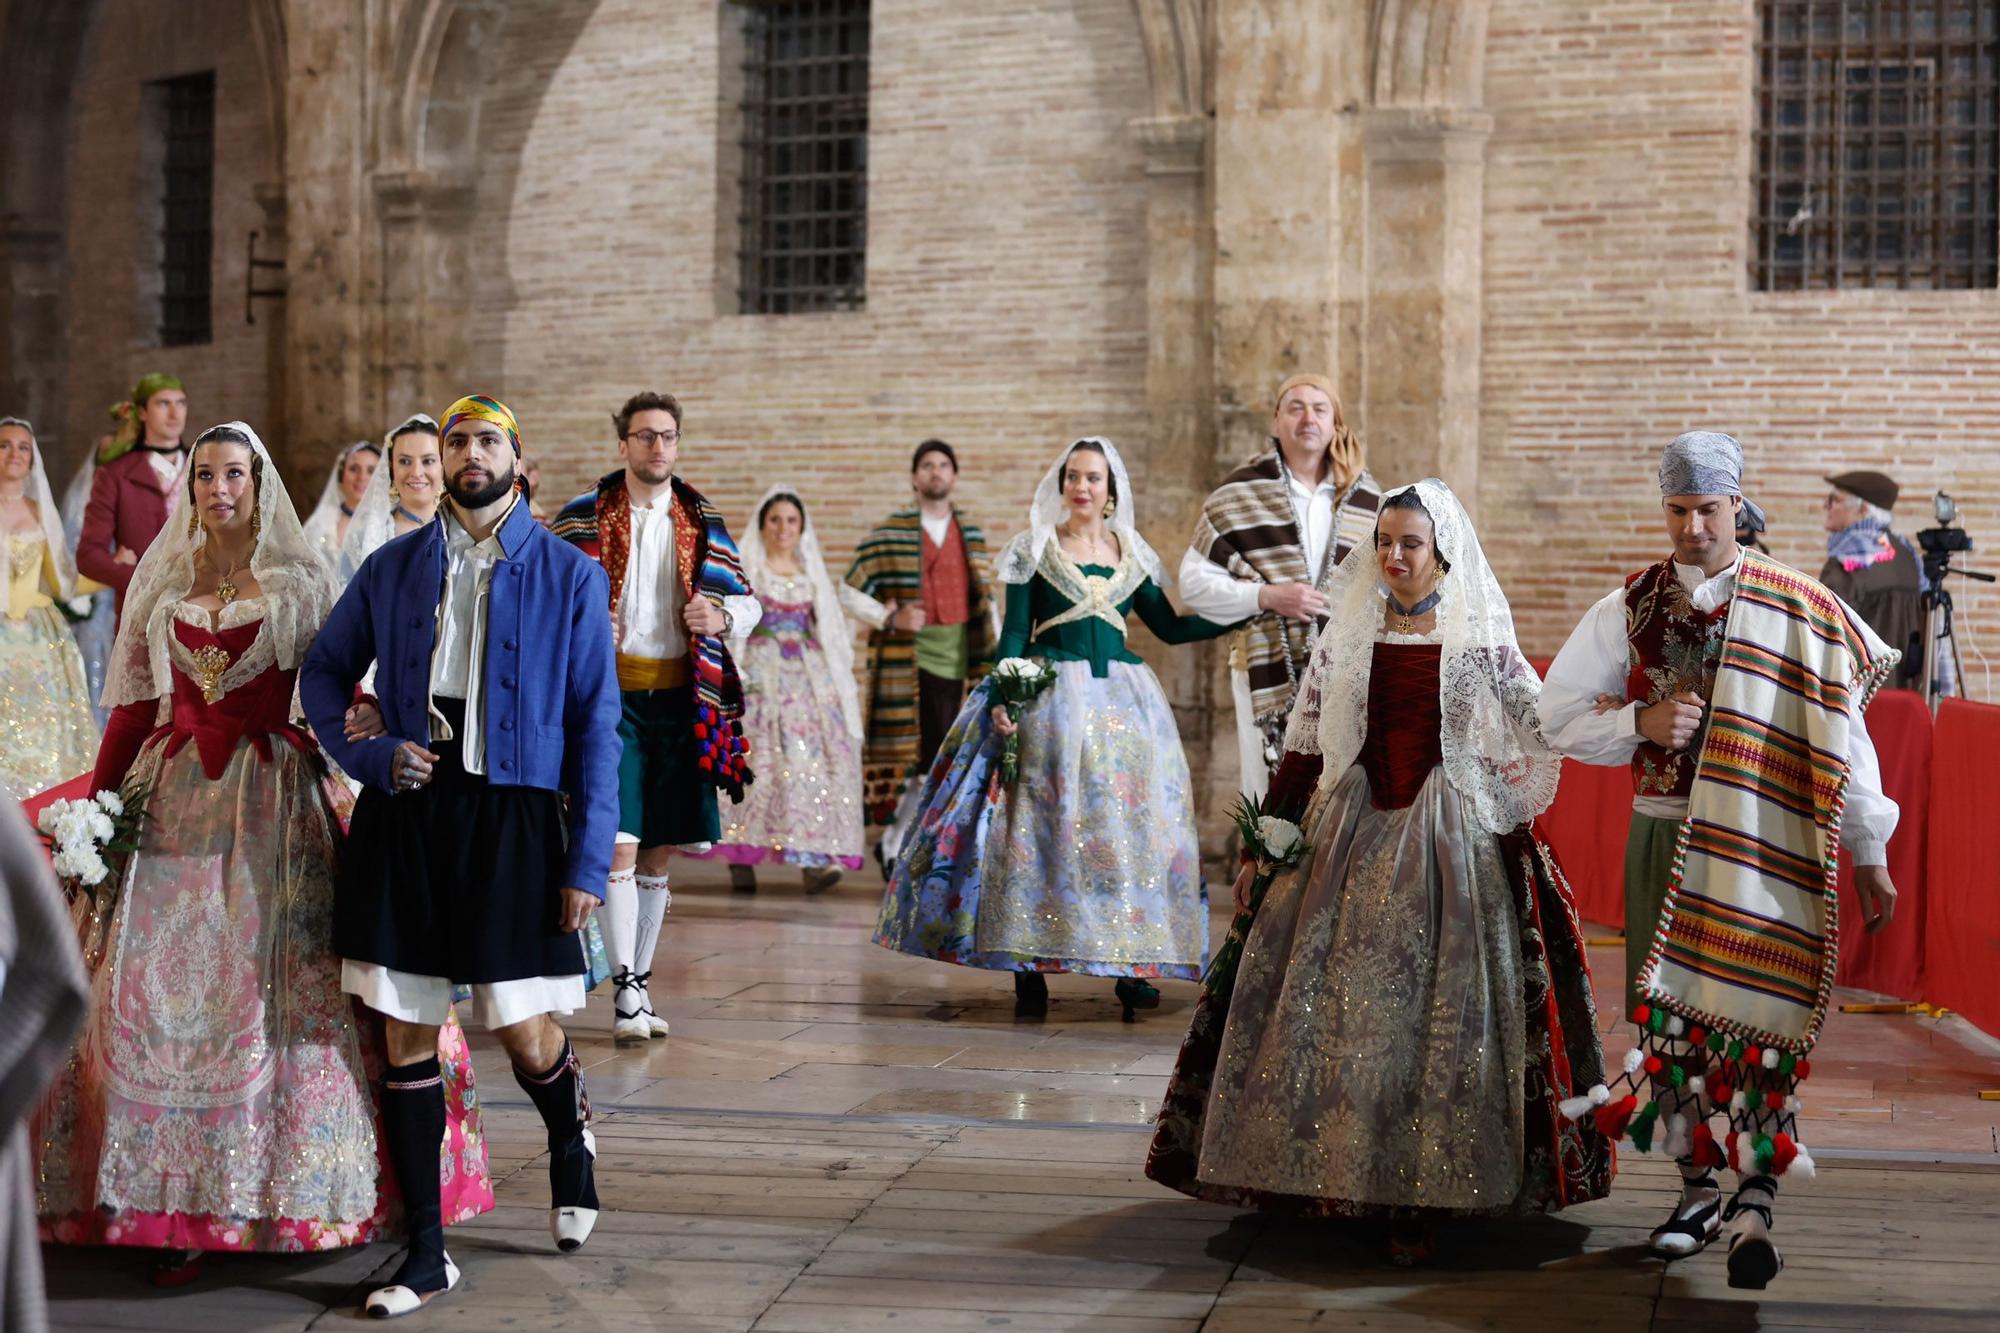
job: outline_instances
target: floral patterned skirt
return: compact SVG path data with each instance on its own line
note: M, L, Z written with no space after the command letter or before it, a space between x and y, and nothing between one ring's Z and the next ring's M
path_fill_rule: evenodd
M1612 1148L1591 1122L1565 1122L1557 1106L1602 1079L1602 1057L1580 927L1553 853L1531 833L1497 837L1472 824L1441 769L1434 771L1411 807L1377 810L1358 765L1322 787L1302 824L1313 847L1308 863L1276 876L1248 912L1240 912L1208 975L1163 1104L1146 1170L1149 1177L1201 1199L1304 1215L1488 1215L1567 1207L1608 1192Z
M177 751L163 735L147 742L126 785L151 788L141 846L101 894L86 924L85 952L93 983L92 1015L76 1051L53 1087L39 1126L38 1212L49 1240L212 1250L312 1250L364 1243L385 1232L391 1209L369 1075L381 1065L381 1035L342 995L331 939L335 827L313 758L278 736L240 743L218 780L207 778L193 744ZM493 1201L463 1035L451 1026L439 1041L447 1070L448 1129L440 1166L447 1221L488 1210Z
M848 731L840 695L816 641L796 635L778 635L752 633L743 651L742 668L748 691L744 719L755 777L740 805L722 807L722 837L708 854L738 864L771 863L856 869L863 864L860 740Z
M91 708L91 695L82 654L62 615L52 606L33 607L19 620L0 615L0 790L20 801L89 771L94 765L100 730Z
M884 900L874 942L891 949L976 968L1197 980L1206 961L1208 914L1186 762L1173 715L1152 671L1142 664L1110 662L1106 678L1095 678L1085 662L1054 662L1057 682L1022 710L1018 780L1005 785L998 774L1000 742L991 725L992 698L984 682L972 692L931 767L916 824L899 857Z

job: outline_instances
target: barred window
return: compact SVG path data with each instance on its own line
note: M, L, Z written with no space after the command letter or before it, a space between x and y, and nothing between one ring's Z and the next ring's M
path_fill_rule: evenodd
M869 0L756 0L743 6L745 34L739 307L744 314L778 314L861 308L865 299L866 175L870 17Z
M1930 289L1995 287L2000 240L2000 147L2000 0L1761 0L1757 46L1758 124L1750 244L1751 283L1757 291L1870 287Z
M211 341L212 213L215 136L215 74L210 71L154 82L147 98L156 105L162 140L163 190L161 216L161 285L160 342L167 346L202 344Z

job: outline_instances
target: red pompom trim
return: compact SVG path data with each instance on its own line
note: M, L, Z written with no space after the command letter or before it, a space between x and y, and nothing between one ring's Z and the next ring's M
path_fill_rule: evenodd
M1704 1123L1695 1127L1692 1140L1692 1157L1695 1168L1699 1170L1711 1170L1724 1165L1724 1155L1708 1125Z
M1788 1134L1780 1132L1772 1136L1772 1175L1782 1174L1800 1152L1798 1146Z
M1637 1095L1628 1094L1620 1100L1600 1106L1595 1113L1595 1119L1600 1132L1614 1141L1624 1134L1637 1109Z

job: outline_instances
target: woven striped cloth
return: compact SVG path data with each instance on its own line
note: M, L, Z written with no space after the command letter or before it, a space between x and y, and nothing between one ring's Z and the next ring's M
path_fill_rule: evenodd
M869 671L863 763L865 814L870 823L887 824L908 778L914 773L919 748L918 689L914 634L885 625L869 634ZM861 541L846 576L846 583L878 600L910 604L921 603L922 533L920 509L913 507L895 512ZM994 647L993 617L990 608L991 576L983 530L954 508L954 521L965 542L971 611L966 624L969 681L984 676Z
M747 740L740 723L744 707L742 683L724 636L689 635L689 663L696 704L696 723L690 741L703 779L741 801L745 785L752 781ZM689 484L673 476L671 486L677 571L683 603L696 594L716 599L750 594L739 554L719 510ZM615 627L629 558L632 512L623 469L601 478L597 486L564 505L550 525L551 534L571 543L602 564L610 580L609 610Z
M1311 578L1289 485L1283 478L1276 445L1230 473L1205 501L1190 544L1192 549L1237 579L1268 583L1305 582ZM1265 612L1253 619L1232 638L1232 663L1248 672L1254 714L1259 721L1288 717L1295 697L1294 681L1303 677L1311 649L1311 637L1293 626L1287 634L1282 616ZM1323 581L1355 545L1371 541L1383 492L1365 469L1340 498L1335 511L1334 547L1322 568ZM1291 670L1287 670L1285 644L1291 645Z
M1826 1012L1837 961L1837 872L1841 818L1850 771L1850 708L1861 709L1901 657L1816 580L1746 550L1736 580L1705 738L1660 922L1640 979L1640 992L1657 1007L1707 1029L1799 1055L1810 1051Z

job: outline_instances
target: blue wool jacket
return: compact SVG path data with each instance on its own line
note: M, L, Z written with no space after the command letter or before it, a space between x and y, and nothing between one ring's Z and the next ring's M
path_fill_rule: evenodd
M607 577L598 563L548 533L520 502L502 523L498 536L506 558L494 566L488 610L483 679L485 766L490 784L560 790L568 799L569 829L565 884L603 897L618 822L621 697L617 683ZM429 687L447 555L441 519L386 543L366 560L332 610L300 669L299 687L307 718L322 744L345 771L379 790L391 791L390 760L404 739L430 746ZM370 663L376 663L375 689L388 735L353 744L344 739L344 715Z

